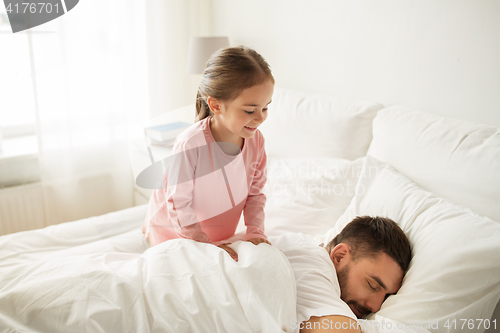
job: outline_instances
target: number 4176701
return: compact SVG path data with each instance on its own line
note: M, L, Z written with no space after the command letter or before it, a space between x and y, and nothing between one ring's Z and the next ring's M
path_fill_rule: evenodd
M481 329L488 329L491 327L496 330L497 325L496 319L492 320L486 319L458 319L460 320L455 319L451 320L449 319L445 322L444 327L450 329L468 329L472 330Z
M11 13L13 12L17 14L22 13L51 13L54 11L55 13L59 13L60 8L58 3L54 4L50 3L45 3L39 2L37 3L31 2L21 3L17 3L13 5L10 2L6 8L7 13Z

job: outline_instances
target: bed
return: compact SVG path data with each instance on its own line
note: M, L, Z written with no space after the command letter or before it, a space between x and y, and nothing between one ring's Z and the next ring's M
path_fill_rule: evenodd
M266 232L271 241L289 232L305 234L327 243L356 215L381 215L394 219L408 235L414 255L400 291L386 300L379 312L370 316L361 327L364 332L491 332L499 330L498 305L500 298L500 128L440 117L403 106L385 107L379 103L349 100L280 88L276 88L268 120L261 126L269 159L266 214ZM295 319L295 283L289 263L279 250L264 244L257 246L238 241L245 232L241 222L233 241L241 259L236 263L216 247L184 240L174 240L150 249L140 229L146 214L147 204L105 215L0 237L0 331L76 332L293 332L298 329L289 323Z

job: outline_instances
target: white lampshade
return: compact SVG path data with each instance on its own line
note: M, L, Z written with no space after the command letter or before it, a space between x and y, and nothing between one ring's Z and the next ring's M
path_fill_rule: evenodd
M228 37L192 37L190 41L188 56L188 63L187 70L189 74L202 74L205 68L207 61L214 52L222 48L229 46L229 42Z

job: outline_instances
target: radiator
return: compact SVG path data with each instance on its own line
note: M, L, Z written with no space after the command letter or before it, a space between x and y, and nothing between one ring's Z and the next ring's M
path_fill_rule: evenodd
M46 213L44 206L42 187L41 183L32 183L34 184L23 185L12 187L8 187L0 190L0 235L16 232L40 228L47 226Z
M41 228L52 225L99 215L129 207L133 204L131 171L126 168L126 172L110 171L69 179L60 179L50 182L39 182L17 186L0 188L0 236L16 232Z

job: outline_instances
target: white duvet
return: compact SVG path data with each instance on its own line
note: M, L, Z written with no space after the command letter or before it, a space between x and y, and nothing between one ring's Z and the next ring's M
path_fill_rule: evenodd
M239 255L239 261L235 262L222 250L214 246L187 240L174 240L149 249L142 254L122 253L93 254L58 257L25 264L15 265L3 270L0 285L0 326L4 329L47 332L287 332L296 314L295 303L295 284L292 270L285 256L277 249L265 244L257 246L247 242L240 242L233 244Z
M278 249L264 244L257 246L246 242L233 244L239 254L239 263L235 262L221 250L213 246L184 240L174 240L149 249L140 228L148 206L139 206L100 216L0 237L0 332L154 332L292 332L296 323L296 288L289 262ZM424 329L399 328L395 323L388 328L389 319L377 315L360 327L365 333L428 332Z

